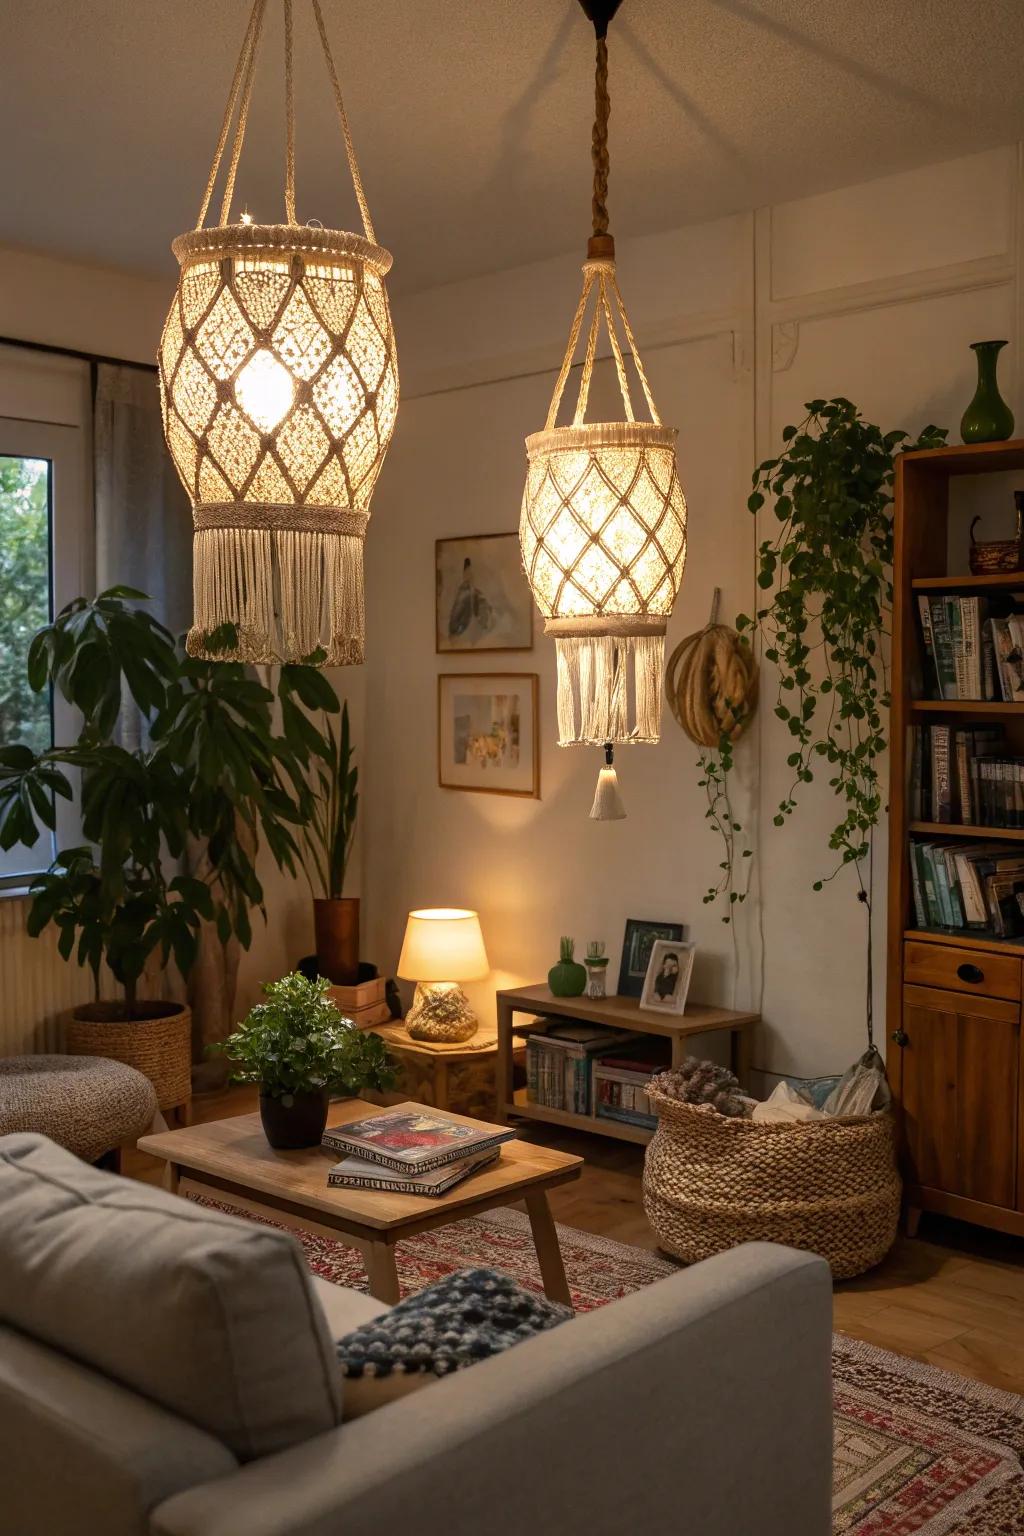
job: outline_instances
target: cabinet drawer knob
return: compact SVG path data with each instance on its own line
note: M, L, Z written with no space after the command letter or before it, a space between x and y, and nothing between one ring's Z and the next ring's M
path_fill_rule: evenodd
M894 1043L901 1047L905 1047L909 1042L909 1034L901 1027L893 1032L891 1037Z
M968 983L977 984L984 980L984 973L982 969L973 963L965 962L958 966L957 975L961 980Z

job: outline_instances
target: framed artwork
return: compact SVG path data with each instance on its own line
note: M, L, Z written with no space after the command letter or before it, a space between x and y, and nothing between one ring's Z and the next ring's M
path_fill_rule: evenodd
M657 939L652 946L640 1002L640 1009L680 1015L684 1013L695 953L695 944L691 942Z
M523 570L518 533L455 537L436 541L435 552L436 576L436 652L441 653L533 649L534 600Z
M653 946L657 940L670 940L676 943L683 942L685 931L684 925L675 922L630 919L626 923L618 985L618 995L641 998Z
M440 674L438 681L438 761L439 785L447 788L539 798L538 675L522 673L470 674Z

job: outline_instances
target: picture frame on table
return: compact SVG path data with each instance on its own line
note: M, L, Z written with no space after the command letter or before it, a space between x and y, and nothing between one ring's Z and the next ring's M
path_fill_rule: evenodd
M678 922L630 918L626 921L618 983L618 996L641 998L647 973L652 947L657 940L662 939L680 943L684 940L686 930L683 924Z
M539 676L533 673L442 673L438 679L438 783L442 788L540 798L539 721Z
M640 1010L679 1015L684 1015L692 973L696 946L693 942L657 939L652 947L640 1002Z
M453 653L532 650L534 645L534 599L524 572L518 532L445 538L435 541L436 600L435 605L435 649L438 654Z

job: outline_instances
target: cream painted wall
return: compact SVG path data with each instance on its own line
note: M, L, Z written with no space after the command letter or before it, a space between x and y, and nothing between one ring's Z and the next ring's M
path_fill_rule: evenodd
M764 1006L755 1063L764 1070L815 1073L841 1069L863 1048L863 911L845 880L816 895L811 882L829 869L826 834L836 818L827 783L810 786L796 818L779 831L771 823L785 780L786 733L772 714L774 679L766 666L760 720L738 752L738 813L757 847L755 887L733 935L701 901L721 855L705 824L692 747L666 712L661 745L618 754L629 816L625 823L594 824L587 817L599 754L555 745L553 644L539 633L531 655L433 655L433 546L435 538L516 528L524 467L523 435L541 425L576 294L578 263L569 257L404 299L395 308L406 387L397 435L378 491L368 551L369 654L365 881L367 952L385 969L395 965L407 909L416 905L464 904L479 907L494 974L469 988L479 1012L492 1015L494 987L539 978L556 957L559 933L607 941L615 974L626 916L677 917L699 944L694 996ZM705 622L712 588L722 586L725 616L750 606L757 527L745 506L752 464L777 450L781 429L814 395L847 394L884 426L956 425L972 390L971 339L1002 334L1019 343L1018 156L1012 147L674 234L620 244L620 276L664 418L680 427L679 462L690 511L690 553L668 646ZM436 779L436 678L440 672L504 669L537 671L541 689L542 799L530 802L441 790ZM877 851L876 923L884 924L884 830ZM1009 395L1018 396L1015 359L1005 378Z

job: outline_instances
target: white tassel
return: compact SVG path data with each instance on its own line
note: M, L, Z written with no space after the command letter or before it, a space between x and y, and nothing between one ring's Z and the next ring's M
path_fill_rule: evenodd
M600 820L615 820L624 819L627 814L619 789L615 767L609 765L602 768L599 773L593 804L589 814L591 819Z
M364 645L363 562L362 538L347 534L228 527L198 529L194 535L194 624L186 640L189 654L216 660L240 660L253 663L296 662L322 648L326 654L324 665L361 664ZM239 632L235 649L208 651L207 636L228 622Z

